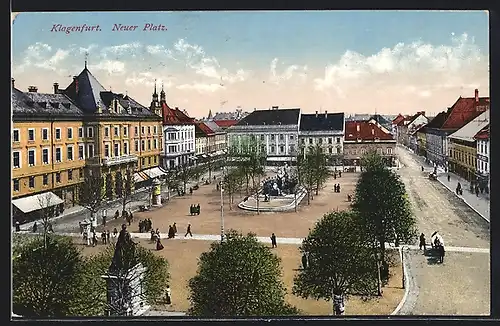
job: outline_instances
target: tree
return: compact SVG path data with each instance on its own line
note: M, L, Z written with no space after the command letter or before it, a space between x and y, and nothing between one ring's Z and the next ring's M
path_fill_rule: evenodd
M42 226L43 236L44 242L46 247L46 242L47 236L49 229L50 223L50 219L54 217L56 208L53 202L52 203L53 196L51 192L46 192L48 193L38 195L37 199L40 207L39 213Z
M179 186L179 169L177 168L170 168L172 169L168 169L165 177L165 181L167 188L167 200L170 200L170 190L173 189L177 189Z
M185 163L186 164L182 164L178 165L178 173L179 181L182 183L183 187L183 191L186 192L187 184L196 177L196 167L192 165Z
M206 170L206 166L202 165L191 166L193 173L193 177L196 181L198 184L200 180L199 180L200 178Z
M79 189L79 194L78 201L79 205L85 208L89 211L91 215L91 219L94 219L96 214L105 202L107 192L103 191L105 186L104 181L100 174L90 169L86 169L84 176L84 181L80 184ZM109 187L106 185L106 189Z
M83 311L79 301L84 294L83 290L84 286L81 282L83 264L78 248L72 243L71 239L58 236L52 234L43 239L38 237L24 243L16 248L16 257L13 261L13 309L15 313L27 317L62 317L73 316L79 311ZM83 312L88 313L88 309Z
M199 259L197 275L189 281L191 307L188 312L190 315L208 317L252 316L291 315L299 313L296 309L285 302L285 289L281 279L280 259L265 245L259 242L254 234L242 235L232 230L226 233L225 242L213 242L209 251L202 254Z
M367 234L372 235L373 241L377 242L380 250L381 262L385 263L385 242L392 241L404 243L410 243L414 241L417 235L416 226L416 221L413 215L404 184L398 175L386 167L381 156L375 153L369 153L362 158L363 170L356 186L356 195L353 202L353 209L357 211L365 229Z
M331 174L328 168L328 156L324 153L323 149L320 144L318 144L311 149L310 155L312 156L310 161L313 165L309 167L313 169L314 180L316 191L316 195L318 195L319 190L324 184L328 178Z
M310 202L313 198L313 194L312 192L317 182L314 151L314 148L311 147L307 149L303 148L302 151L303 154L297 157L297 168L301 177L301 181L302 185L306 188L307 192L307 204L310 205Z
M227 173L223 176L223 183L222 185L224 190L229 198L229 204L230 210L232 210L233 198L234 194L241 189L243 182L243 176L241 170L237 169L228 169Z
M126 210L126 205L130 203L132 200L133 195L133 191L135 187L135 167L128 166L124 172L124 175L119 178L119 183L117 177L117 186L120 185L116 191L117 195L120 199L122 206L122 212Z
M334 295L362 294L368 296L373 294L376 289L377 283L373 281L377 268L376 259L370 242L359 229L359 221L355 213L346 211L328 213L316 224L302 244L300 248L301 253L308 255L309 267L300 270L294 279L293 294L306 298L333 300Z
M145 267L144 286L142 293L135 294L137 297L143 299L150 305L160 302L164 298L163 294L170 277L168 261L164 258L154 254L155 253L141 246L136 246L135 250L130 255L126 255L122 258L123 274L118 278L110 278L110 282L116 282L117 290L120 293L126 293L126 285L119 280L125 277L138 277L130 274L130 269L134 267L137 263L141 263ZM85 258L86 269L85 270L84 281L90 289L88 292L87 298L92 302L98 315L102 315L108 310L117 310L117 306L110 306L107 300L107 293L101 290L107 287L106 280L101 276L110 276L110 272L109 268L112 262L116 246L112 243L103 251L93 256Z

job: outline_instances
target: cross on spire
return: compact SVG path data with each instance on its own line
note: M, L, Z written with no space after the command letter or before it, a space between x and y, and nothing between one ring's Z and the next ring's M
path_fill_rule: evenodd
M89 54L87 53L89 52L85 52L85 68L87 68L87 63Z

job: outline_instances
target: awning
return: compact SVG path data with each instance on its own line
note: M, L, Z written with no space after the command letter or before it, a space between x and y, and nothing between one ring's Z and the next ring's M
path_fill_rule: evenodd
M45 208L53 206L58 205L64 202L60 197L51 192L42 193L30 196L12 200L12 204L24 213L27 213Z
M156 178L166 174L158 167L154 167L154 168L147 169L143 171L140 172L142 172L149 176L149 178Z
M209 157L205 154L200 155L203 157L201 158L205 158Z
M136 183L145 181L149 179L149 176L142 171L134 173L134 180Z

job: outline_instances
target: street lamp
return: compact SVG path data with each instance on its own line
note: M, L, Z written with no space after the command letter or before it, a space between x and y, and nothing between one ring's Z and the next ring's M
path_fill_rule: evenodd
M222 167L222 177L220 183L220 194L221 220L221 242L223 242L224 238L224 216L223 197L223 190L224 172L224 167Z

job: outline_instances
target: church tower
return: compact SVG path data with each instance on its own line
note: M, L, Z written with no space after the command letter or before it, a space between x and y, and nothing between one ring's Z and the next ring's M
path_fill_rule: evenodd
M166 95L164 89L163 82L162 84L162 88L160 94L160 104L166 103Z
M208 112L207 120L212 120L213 118L212 113L210 108L209 110L209 114Z
M162 116L162 111L160 103L158 101L158 96L156 86L156 79L155 81L154 88L154 92L152 95L152 101L150 106L150 110L155 114L159 116Z

